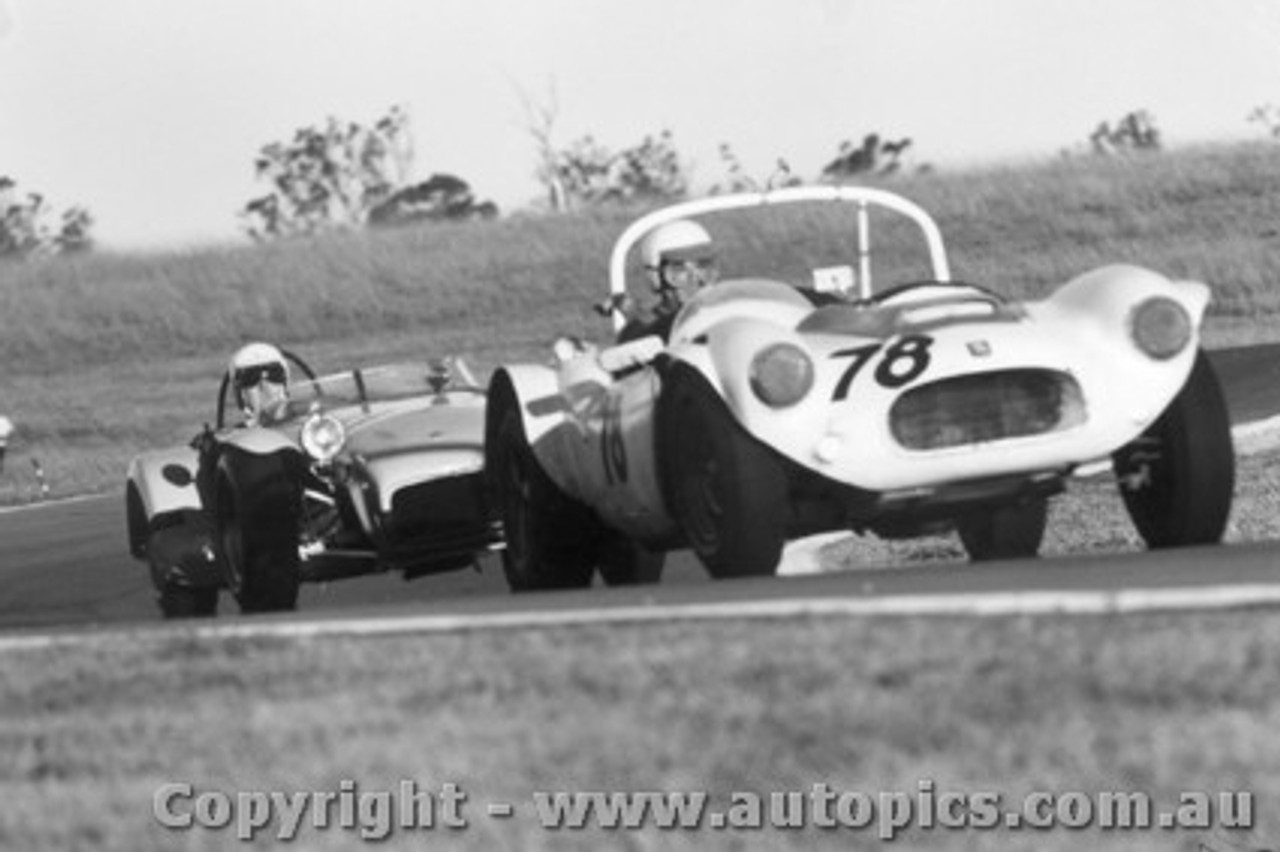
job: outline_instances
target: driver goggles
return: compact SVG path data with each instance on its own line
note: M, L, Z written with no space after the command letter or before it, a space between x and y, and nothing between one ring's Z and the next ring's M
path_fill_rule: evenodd
M272 363L237 369L235 377L235 384L238 389L247 389L255 386L264 380L276 384L286 384L286 372L283 365L276 363Z
M686 287L694 284L701 285L712 283L718 278L717 264L714 258L700 258L696 259L667 260L662 262L662 276L665 282L672 286L681 287Z

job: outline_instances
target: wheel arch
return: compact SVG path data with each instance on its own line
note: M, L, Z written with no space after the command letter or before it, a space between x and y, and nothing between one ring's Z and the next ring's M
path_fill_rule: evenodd
M147 453L134 458L130 463L127 476L125 500L127 541L131 555L140 559L146 557L146 539L157 520L188 510L201 510L202 502L194 480L199 463L197 451L187 446Z
M537 462L545 471L547 466L538 449L540 440L566 421L563 397L560 393L556 373L550 368L537 365L509 365L496 370L489 384L485 424L485 465L487 482L491 474L490 458L503 417L513 407L518 413L526 442Z
M756 440L745 427L731 405L726 401L719 385L714 380L714 367L709 358L704 362L686 359L665 361L660 368L660 377L663 385L655 417L654 449L658 484L665 508L669 514L673 511L671 486L674 450L672 443L680 433L678 425L673 422L676 393L682 383L714 399L725 414L750 440Z
M685 544L693 548L714 577L775 572L790 521L788 470L782 457L743 426L724 399L699 370L675 364L666 372L655 449L658 454L658 482L668 511L681 527ZM713 482L716 495L708 500L703 483ZM712 457L716 458L708 468L703 460Z
M518 408L528 441L532 444L564 420L565 414L556 374L551 368L538 365L509 365L498 368L490 382L488 394L489 413L498 410L503 404L515 404ZM486 424L486 441L490 436L498 415L489 416L487 411Z

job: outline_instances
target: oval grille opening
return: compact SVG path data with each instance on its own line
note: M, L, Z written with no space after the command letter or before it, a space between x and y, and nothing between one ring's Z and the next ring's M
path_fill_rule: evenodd
M1071 376L1056 371L1021 369L962 376L918 386L904 393L893 405L890 417L892 434L900 445L911 450L927 451L1048 433L1065 429L1084 421L1084 406L1079 386Z

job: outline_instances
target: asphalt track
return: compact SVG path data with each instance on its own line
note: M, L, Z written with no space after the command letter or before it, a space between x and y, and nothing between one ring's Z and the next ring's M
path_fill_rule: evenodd
M1046 606L1070 608L1071 594L1104 593L1117 609L1134 594L1186 592L1163 600L1229 600L1207 590L1231 586L1263 599L1280 600L1280 550L1268 542L1168 552L1061 558L985 564L877 568L819 576L711 583L687 551L671 555L661 586L511 597L506 590L497 557L486 557L480 569L404 582L396 575L378 575L304 587L297 615L271 618L274 623L295 624L316 620L355 623L377 618L393 626L431 617L433 624L457 624L458 617L489 624L536 623L536 613L595 612L636 618L667 612L702 614L728 613L783 598L795 603L794 611L829 611L836 601L850 611L876 611L875 601L930 600L956 604L949 612L981 607L979 600L1042 600ZM0 632L34 636L56 627L81 631L105 625L140 627L157 622L157 610L145 566L127 555L123 494L109 494L0 512ZM1234 424L1252 423L1280 415L1280 344L1218 350L1210 354L1225 389ZM219 620L240 623L263 620L234 617ZM236 608L226 600L224 614ZM1038 591L1055 597L1033 598Z

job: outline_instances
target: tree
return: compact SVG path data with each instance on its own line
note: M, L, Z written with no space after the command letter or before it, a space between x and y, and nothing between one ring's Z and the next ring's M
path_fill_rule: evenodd
M554 82L549 85L547 101L537 102L523 89L516 87L526 115L526 126L535 143L538 161L535 173L536 179L547 191L547 206L554 212L562 212L568 208L569 200L558 166L560 158L553 141L555 124L559 114L558 94Z
M50 254L69 253L89 250L93 244L91 233L94 219L85 207L73 206L59 213L47 204L43 195L36 192L20 193L14 180L6 176L0 176L0 257L25 257L36 254Z
M1247 117L1248 121L1262 124L1270 136L1280 138L1280 110L1274 104L1265 104L1254 108Z
M793 173L787 160L781 157L776 158L774 171L763 182L748 173L729 144L721 143L719 147L719 156L726 170L725 182L713 184L709 190L710 195L758 191L797 186L803 183L802 179Z
M600 144L590 135L583 136L565 149L557 151L553 166L554 179L562 189L568 206L594 206L606 203L641 201L672 201L687 195L688 181L686 170L680 161L671 131L663 130L657 135L646 135L640 143L616 152Z
M1106 121L1101 122L1089 136L1089 141L1094 153L1104 156L1137 152L1152 152L1161 150L1162 146L1160 132L1156 125L1154 116L1146 110L1135 110L1124 115L1112 125Z
M485 220L498 216L498 207L491 201L478 202L467 183L456 176L445 174L433 174L428 180L399 189L369 209L367 224L381 226L391 226L423 221L433 221L478 219Z
M329 228L362 227L368 224L390 225L425 219L462 218L496 215L496 207L490 202L476 203L464 181L451 175L433 175L428 181L416 185L409 183L414 157L414 147L408 112L395 106L371 127L330 117L322 127L311 126L298 129L289 143L275 142L262 146L255 161L255 175L271 184L272 192L249 201L239 213L250 236L260 240L311 234Z
M826 183L840 183L865 175L883 176L893 174L901 168L903 155L913 143L909 136L896 140L883 139L877 132L865 135L861 144L856 145L849 139L840 144L837 156L822 168L821 179Z
M554 144L553 131L560 109L553 87L548 99L540 104L522 91L521 96L526 115L526 123L537 149L536 179L545 188L548 208L556 212L617 202L646 201L670 201L684 197L688 190L688 173L675 147L673 134L668 130L645 136L639 143L615 152L587 134L560 149Z
M611 150L589 133L560 148L554 141L554 129L559 116L558 94L553 82L544 101L537 101L529 93L517 86L526 119L526 127L534 140L537 154L536 179L545 188L547 208L555 212L610 203L640 201L670 201L684 197L688 191L688 172L675 147L673 134L669 130L647 135L638 143L618 151Z

